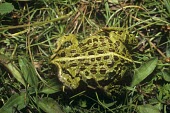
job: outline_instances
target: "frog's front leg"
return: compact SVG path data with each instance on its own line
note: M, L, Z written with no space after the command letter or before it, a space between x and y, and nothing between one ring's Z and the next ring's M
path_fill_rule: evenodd
M125 93L125 88L123 86L119 85L111 84L111 83L103 87L104 92L109 96L113 96L113 94L116 94L121 95L124 91Z
M59 76L59 80L63 83L63 85L71 89L75 89L79 86L80 78L81 77L77 77L73 78L68 74L63 73Z
M71 89L75 89L79 86L80 78L81 77L77 77L76 74L76 69L70 70L72 69L68 69L64 70L65 71L69 71L66 73L67 72L63 72L63 70L60 68L61 72L62 73L58 75L59 79L63 84L65 86Z
M79 86L80 78L81 77L74 77L76 76L72 77L71 78L70 74L64 73L62 69L62 68L59 63L54 60L52 60L51 63L55 65L58 69L58 73L57 74L59 79L63 84L65 86L71 89L75 89Z

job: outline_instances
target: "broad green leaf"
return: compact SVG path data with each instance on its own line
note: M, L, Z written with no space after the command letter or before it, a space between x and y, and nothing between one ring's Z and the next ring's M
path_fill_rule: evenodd
M59 104L54 100L52 98L46 97L44 98L42 98L37 101L37 104L44 112L49 113L63 113L61 109L60 108Z
M145 105L141 105L137 106L137 110L138 112L136 113L160 113L159 109L154 106L147 104Z
M134 73L133 79L131 85L131 87L133 87L138 84L142 81L149 75L153 72L157 64L158 58L153 58L143 64L137 69L135 71L135 75Z
M52 80L48 80L44 87L42 88L40 92L47 94L50 94L55 93L61 91L61 84L58 83L57 85L56 79L50 79Z
M38 82L38 78L37 75L33 66L26 58L27 57L19 57L19 64L21 71L22 75L23 73L23 78L25 79L26 83L27 83L31 86L35 88L37 88L39 80Z
M17 108L17 110L21 110L21 109L25 108L26 104L27 106L28 98L25 98L26 93L25 95L25 93L20 93L22 94L16 94L10 97L8 101L4 104L5 105L0 108L0 113L13 113L13 110L14 112Z
M170 82L170 70L163 70L163 77L165 81Z
M0 14L3 14L1 15L12 12L14 9L14 5L13 7L12 3L10 3L4 2L6 3L1 3L0 6Z

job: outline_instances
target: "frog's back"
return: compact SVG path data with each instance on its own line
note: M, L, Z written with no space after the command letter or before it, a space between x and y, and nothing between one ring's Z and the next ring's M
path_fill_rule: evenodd
M122 70L126 70L124 65L129 62L119 56L122 56L131 59L131 57L126 48L121 41L118 40L113 43L114 42L108 38L110 37L102 36L92 36L88 38L87 38L78 44L78 46L75 46L73 45L63 50L58 52L59 54L60 52L60 59L64 58L63 59L63 62L62 60L58 60L60 61L60 65L62 65L63 69L65 69L70 72L74 70L74 75L72 76L79 76L83 78L88 79L94 78L98 81L103 80L107 80L111 78L114 79L114 78L119 79L122 75ZM112 76L108 75L112 72ZM64 60L65 58L65 62Z
M97 57L97 55L106 54L108 55L110 53L116 53L120 55L124 56L128 58L132 58L131 57L126 47L125 46L120 40L114 39L111 40L110 37L104 36L92 36L88 38L87 38L78 45L79 46L77 47L82 49L78 52L82 53L82 57L83 56L85 52L86 54L84 55L88 56L92 55L96 55Z

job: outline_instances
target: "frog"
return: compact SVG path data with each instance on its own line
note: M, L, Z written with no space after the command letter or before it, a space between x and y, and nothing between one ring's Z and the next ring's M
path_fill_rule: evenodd
M136 37L132 34L130 34L127 30L125 31L118 31L114 30L116 31L109 31L108 33L104 34L97 34L89 36L82 40L78 40L76 35L72 34L65 35L58 39L56 43L57 46L53 54L50 59L51 64L55 65L58 71L57 73L58 79L62 82L63 86L64 86L70 89L76 89L80 86L82 82L89 86L93 88L106 87L119 81L123 78L124 75L128 68L129 64L133 63L133 60L131 55L129 51L129 49L127 49L126 45L133 45L137 43ZM66 43L66 42L70 42L70 45L69 45L65 47Z

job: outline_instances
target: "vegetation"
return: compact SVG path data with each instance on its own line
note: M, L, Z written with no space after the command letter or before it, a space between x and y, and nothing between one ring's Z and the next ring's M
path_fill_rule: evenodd
M86 0L12 0L1 0L0 3L0 106L1 104L0 113L25 112L23 113L30 112L67 113L134 113L170 113L170 0ZM126 86L123 87L127 92L109 96L100 91L90 89L84 90L74 90L62 89L62 83L57 79L55 67L49 63L49 59L55 48L55 44L58 38L66 34L72 33L77 35L80 40L87 36L103 29L115 28L116 27L120 27L129 30L130 33L134 34L139 41L138 45L135 46L132 55L135 62L133 68L129 70L130 76Z

